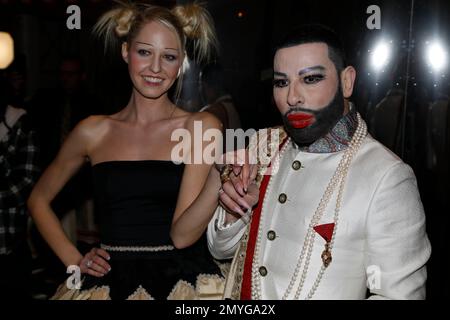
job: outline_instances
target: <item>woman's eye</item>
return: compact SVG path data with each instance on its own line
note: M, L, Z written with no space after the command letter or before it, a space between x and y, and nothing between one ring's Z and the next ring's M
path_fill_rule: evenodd
M324 79L325 77L322 75L311 75L304 77L304 82L307 84L314 84Z
M143 49L139 49L138 52L138 54L142 56L146 56L150 54L151 53L147 50Z
M174 55L165 55L165 58L169 61L174 61L178 58Z
M273 86L276 87L280 88L282 87L286 87L288 85L288 81L285 79L274 79L273 82Z

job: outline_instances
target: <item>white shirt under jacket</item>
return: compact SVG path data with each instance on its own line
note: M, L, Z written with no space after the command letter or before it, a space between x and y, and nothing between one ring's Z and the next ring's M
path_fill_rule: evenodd
M364 299L369 296L373 299L425 299L426 265L431 252L431 247L425 231L425 216L413 170L399 158L368 134L357 155L353 160L346 181L332 254L333 260L326 270L313 299ZM262 299L281 299L289 283L302 248L309 223L330 180L344 152L326 153L310 153L301 151L290 141L281 161L278 173L273 176L266 193L266 205L262 210L264 225L259 265L267 268L267 275L261 278ZM239 220L230 226L223 226L224 210L219 206L208 227L207 235L209 248L213 256L218 259L232 258L245 229L244 221ZM325 240L317 233L306 279L300 299L304 299L316 278L322 264L321 254L324 249ZM332 223L336 201L336 189L319 224ZM302 168L295 171L291 164L296 160L301 161ZM266 233L271 230L277 234L275 240L268 240ZM278 199L281 192L286 194L288 200L281 204ZM289 297L291 300L298 284L296 284Z

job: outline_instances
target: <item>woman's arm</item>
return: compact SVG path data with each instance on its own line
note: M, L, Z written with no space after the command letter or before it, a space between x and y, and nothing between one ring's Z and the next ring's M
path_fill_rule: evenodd
M222 126L219 120L211 114L206 112L200 112L192 115L187 121L186 128L190 135L190 153L184 157L188 162L185 167L171 229L171 237L176 248L183 248L189 246L199 239L206 228L209 221L218 203L218 191L221 185L220 182L219 173L213 168L212 161L207 161L203 156L206 147L214 149L221 153L221 141L202 141L203 134L209 129L216 130L216 133L221 135ZM203 130L198 130L200 122Z
M221 151L222 141L219 139L212 142L204 141L200 142L193 139L200 139L192 134L194 133L198 134L200 130L194 130L195 121L202 121L202 138L208 129L214 129L220 133L221 123L213 116L204 112L196 115L189 121L188 129L191 134L191 160L198 160L203 154L202 163L198 164L188 164L185 169L172 225L171 232L171 238L176 248L183 248L189 246L199 239L207 227L218 205L219 197L219 191L221 187L231 188L235 191L228 193L233 196L229 198L228 205L238 215L245 215L244 211L252 209L250 203L254 204L257 197L257 188L249 188L248 193L244 193L241 180L237 175L230 174L231 181L222 187L220 175L211 161L206 161L206 157L210 155L212 147L217 148L214 150L220 150L219 154L215 154L215 160L222 158ZM236 190L240 190L240 196ZM197 156L193 155L197 151ZM220 194L224 195L224 191Z
M98 117L90 117L79 123L69 135L60 150L56 158L45 171L35 186L27 202L31 215L35 222L38 229L51 248L66 266L79 264L83 257L74 245L73 245L65 234L59 220L53 211L50 204L54 198L67 182L80 168L88 160L88 153L89 145L94 139L92 127L97 125L100 120Z

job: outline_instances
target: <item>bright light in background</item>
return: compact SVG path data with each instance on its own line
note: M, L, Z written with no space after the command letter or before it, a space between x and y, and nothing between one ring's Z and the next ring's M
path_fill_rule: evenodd
M380 41L375 47L372 52L370 61L372 68L376 71L382 71L383 68L388 64L391 52L391 49L390 44L384 41Z
M8 67L13 60L14 58L14 47L13 40L9 33L4 32L0 32L0 69L4 69Z
M432 68L434 72L438 72L443 70L446 67L447 63L447 53L444 48L442 44L437 41L430 43L427 42L426 57L428 65Z
M239 10L236 14L237 17L239 18L243 18L246 14L243 10Z

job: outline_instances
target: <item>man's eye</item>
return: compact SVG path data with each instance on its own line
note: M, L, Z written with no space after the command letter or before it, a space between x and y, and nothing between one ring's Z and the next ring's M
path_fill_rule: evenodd
M285 79L274 79L273 82L273 86L276 87L280 88L282 87L286 87L288 85L288 81Z
M311 75L304 77L304 82L307 84L314 84L324 79L325 77L322 75Z
M147 50L143 49L139 49L138 52L138 54L142 56L146 56L150 54L151 53Z

